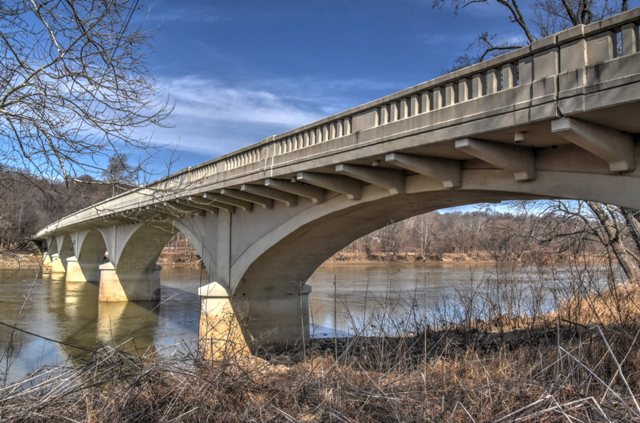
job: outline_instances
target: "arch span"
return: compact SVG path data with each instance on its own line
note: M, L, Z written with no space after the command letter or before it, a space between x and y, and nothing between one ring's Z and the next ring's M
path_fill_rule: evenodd
M69 234L65 234L54 239L51 244L52 248L50 251L50 269L51 273L54 278L64 278L68 266L67 259L74 256L73 242Z
M188 239L202 258L202 242L198 242L202 236L196 238L189 225L175 221L134 225L121 231L122 235L118 238L118 231L112 231L108 236L107 244L111 244L114 252L110 257L110 261L99 266L100 274L99 301L106 302L145 300L159 300L161 295L160 282L160 273L161 267L157 263L162 251L171 238L178 232L182 232ZM91 251L96 258L98 250L92 249Z
M103 260L107 251L107 246L103 236L98 230L90 230L82 237L77 237L79 245L76 247L77 253L76 260L78 264L75 275L71 275L71 269L68 266L67 281L83 281L98 282L100 279L99 267Z
M314 271L329 257L353 241L390 223L442 208L477 203L521 199L543 199L547 198L591 200L640 209L640 197L627 194L640 191L640 179L636 175L590 174L575 172L539 171L537 180L529 182L516 182L510 172L487 168L464 170L462 189L444 189L440 182L421 175L413 175L406 178L406 193L391 195L388 190L372 185L362 187L362 198L356 202L343 195L335 195L316 205L304 205L300 212L275 222L258 238L245 241L245 247L233 261L230 278L233 306L244 314L246 339L250 339L268 331L279 332L269 338L275 340L280 335L289 341L300 337L301 314L309 312L293 306L286 301L304 303L297 298L305 291L304 284Z

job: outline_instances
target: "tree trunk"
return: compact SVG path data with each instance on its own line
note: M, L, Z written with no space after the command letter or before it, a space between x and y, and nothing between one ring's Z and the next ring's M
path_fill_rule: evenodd
M598 220L602 229L599 233L600 238L606 246L610 247L628 279L631 281L640 281L640 268L637 262L629 252L624 244L620 231L617 224L611 214L605 208L602 204L589 201L588 205Z
M637 253L640 253L640 212L632 209L626 208L621 208L621 212L624 218L630 233L630 235L634 242L636 247ZM638 263L638 255L636 255L636 260ZM640 263L637 264L640 266Z

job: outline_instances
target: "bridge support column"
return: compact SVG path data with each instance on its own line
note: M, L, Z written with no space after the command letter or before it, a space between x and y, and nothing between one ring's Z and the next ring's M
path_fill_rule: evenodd
M155 266L149 270L142 270L139 272L119 272L117 268L110 262L99 265L100 274L99 295L97 300L107 302L156 300L160 300L160 266Z
M248 297L241 294L230 297L224 287L214 282L200 288L199 293L201 297L200 340L201 349L206 359L219 360L231 354L242 354L259 351L262 347L291 347L307 341L309 337L309 299L310 287L304 286L297 292L292 292L281 295L260 295Z
M249 349L241 325L241 319L234 309L227 290L215 281L199 288L199 294L201 298L201 309L199 331L199 342L200 350L206 360L219 360L240 354L249 354Z
M65 280L67 282L86 282L87 280L79 263L77 258L75 256L67 257L67 264Z
M62 259L59 254L55 254L51 255L51 274L53 274L59 277L60 276L65 274L66 270Z
M41 268L43 274L50 274L52 270L51 265L52 267L52 260L51 256L48 252L44 252L46 253L43 253L43 260Z

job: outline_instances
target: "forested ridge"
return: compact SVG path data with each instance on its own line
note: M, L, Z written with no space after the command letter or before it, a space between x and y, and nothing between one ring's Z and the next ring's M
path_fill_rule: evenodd
M24 172L6 169L0 169L0 250L24 249L33 235L44 226L64 216L107 198L120 190L111 184L97 180L89 176L84 176L72 181L50 181Z

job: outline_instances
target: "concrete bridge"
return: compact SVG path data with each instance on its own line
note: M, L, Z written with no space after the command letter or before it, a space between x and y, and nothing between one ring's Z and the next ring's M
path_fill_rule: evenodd
M36 235L48 245L46 264L52 272L65 273L67 281L99 281L100 302L158 299L161 287L156 261L166 242L179 230L188 236L202 258L211 282L200 289L212 339L226 338L236 343L295 342L308 336L308 289L304 282L324 260L354 240L393 221L445 207L513 199L561 198L595 200L640 210L640 146L636 139L640 131L640 8L594 24L576 27L539 40L527 47L457 71L263 141L79 211L44 228ZM109 252L109 262L101 264L105 251Z

